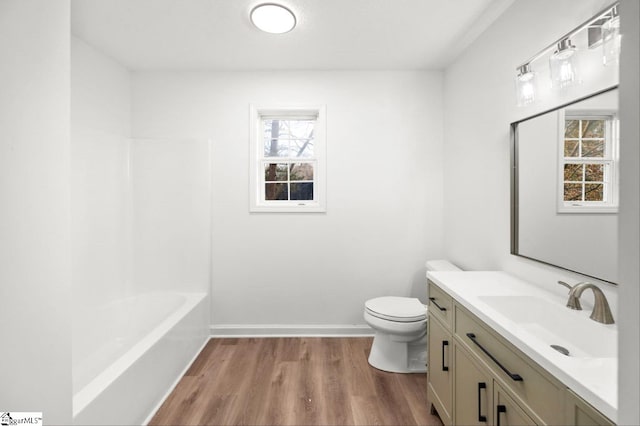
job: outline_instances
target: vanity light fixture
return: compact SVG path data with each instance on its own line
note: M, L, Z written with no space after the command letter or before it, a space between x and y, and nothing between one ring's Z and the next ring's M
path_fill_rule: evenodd
M552 80L552 87L559 89L563 89L572 85L578 81L575 60L576 49L569 38L566 38L557 43L557 48L551 56L549 60L551 80Z
M290 31L296 26L296 18L292 11L281 5L273 3L264 3L253 8L250 13L251 22L259 29L265 32L275 34L282 34Z
M517 102L517 106L525 106L534 102L536 93L536 74L533 72L529 63L528 63L518 67L518 72L515 81L516 86Z
M579 26L569 32L528 59L516 68L516 85L518 106L523 106L537 101L541 93L536 93L541 87L537 85L536 80L537 73L531 71L537 60L544 58L549 61L551 87L560 90L567 88L580 82L576 65L578 61L578 50L572 42L572 37L579 46L583 46L582 38L587 38L585 49L603 44L603 60L606 65L619 63L620 45L621 41L618 2L615 2L602 10ZM547 75L538 68L540 77ZM586 31L587 37L579 36Z
M606 65L614 64L619 62L620 48L621 44L620 23L620 19L617 5L611 9L611 12L609 18L602 26L603 63Z

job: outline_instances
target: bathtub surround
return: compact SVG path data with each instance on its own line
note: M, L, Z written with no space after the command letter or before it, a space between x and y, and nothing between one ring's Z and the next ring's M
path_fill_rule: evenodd
M0 337L0 378L0 409L28 412L42 412L44 424L71 424L71 305L69 220L70 216L69 195L70 158L69 135L70 9L68 0L1 0L0 5L0 201Z
M130 96L131 86L129 72L117 62L94 49L83 41L72 36L71 76L71 217L73 284L73 306L95 306L126 297L129 293L131 270L131 235L130 206L131 192L128 188L129 170L129 148L131 132L131 105Z
M73 418L74 424L139 424L145 420L177 379L208 337L210 270L210 178L211 148L208 140L181 137L144 139L131 137L131 73L115 61L80 40L72 38L71 117L71 185L72 285L73 289L72 332ZM136 405L127 403L132 393L136 394ZM188 303L178 304L181 297Z
M133 263L132 270L132 281L135 293L144 293L157 291L209 293L210 284L210 222L211 142L205 138L161 138L143 139L131 139L130 154L130 164L132 248Z

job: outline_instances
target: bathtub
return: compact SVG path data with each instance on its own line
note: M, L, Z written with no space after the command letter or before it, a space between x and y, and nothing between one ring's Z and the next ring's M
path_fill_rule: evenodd
M159 292L143 294L109 303L103 306L78 311L74 319L72 352L73 390L73 414L74 424L96 424L122 425L141 424L148 420L167 393L207 340L207 312L206 293L181 293Z

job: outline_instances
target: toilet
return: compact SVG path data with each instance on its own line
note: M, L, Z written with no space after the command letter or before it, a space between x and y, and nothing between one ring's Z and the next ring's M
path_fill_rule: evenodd
M416 298L389 296L370 299L365 302L364 317L367 324L376 331L368 360L371 366L380 370L397 373L421 373L426 372L427 348L427 307ZM426 261L426 271L459 271L460 269L446 260Z

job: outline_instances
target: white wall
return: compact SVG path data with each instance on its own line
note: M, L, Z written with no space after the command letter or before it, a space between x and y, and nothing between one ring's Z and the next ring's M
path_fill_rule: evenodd
M442 82L440 73L418 72L206 72L192 73L170 72L135 72L133 82L133 132L136 137L182 137L213 138L213 246L212 323L218 326L238 324L251 328L274 324L362 324L363 303L368 298L387 294L424 296L424 260L441 254L442 240ZM249 103L264 105L327 105L328 168L328 201L326 214L248 214Z
M621 154L621 191L619 241L620 263L620 309L618 320L620 337L619 342L619 424L635 425L640 423L640 362L640 336L638 332L640 320L640 131L640 4L637 0L622 0L621 7L623 42L621 62L620 87Z
M71 52L71 218L73 281L73 294L74 306L100 304L126 296L131 274L130 225L128 218L128 140L131 130L130 74L126 68L76 37L72 37Z
M42 411L45 424L71 424L71 332L70 303L71 299L69 221L69 73L70 63L69 30L69 0L1 0L0 5L0 79L2 86L0 97L0 246L0 301L0 335L2 339L0 358L0 410L27 411Z
M466 269L504 270L538 283L559 294L565 294L567 290L555 283L560 279L575 282L585 277L522 258L510 255L510 148L509 123L516 121L617 83L617 76L606 69L598 76L563 94L554 94L548 89L542 90L543 98L532 106L521 108L516 106L514 81L516 68L539 51L588 19L609 3L605 1L542 0L534 2L518 0L445 71L445 183L444 188L445 246L446 256ZM602 284L613 309L617 306L617 293L614 286ZM590 304L591 294L586 294L585 307ZM524 31L533 26L535 31Z

